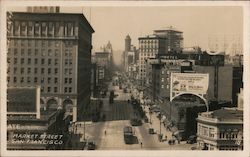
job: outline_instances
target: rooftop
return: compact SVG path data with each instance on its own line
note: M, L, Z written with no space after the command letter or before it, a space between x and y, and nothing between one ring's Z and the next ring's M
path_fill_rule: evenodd
M243 110L240 110L236 108L221 108L221 109L209 112L204 112L200 114L200 116L206 118L217 119L221 121L229 122L233 122L235 121L240 122L238 121L243 122Z

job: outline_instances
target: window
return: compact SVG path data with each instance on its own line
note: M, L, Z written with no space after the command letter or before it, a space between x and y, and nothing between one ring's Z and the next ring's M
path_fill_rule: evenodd
M34 63L37 64L38 63L38 59L36 58L35 57Z
M57 87L54 87L54 93L57 93L58 89L57 91Z
M73 36L73 23L67 23L67 27L66 25L67 29L67 36Z
M33 23L32 22L28 22L28 36L34 35L33 34Z
M45 64L45 59L43 58L42 57L41 62L42 65Z
M41 92L44 92L44 87L41 87Z
M164 85L161 85L161 88L164 89Z
M48 93L51 92L51 87L48 87L47 90Z
M51 68L48 68L48 74L51 74Z
M41 68L41 74L44 74L44 68Z
M27 83L30 83L30 77L27 77Z
M15 21L14 24L14 35L18 36L20 32L20 31L19 28L20 30L20 25L19 21Z
M164 78L161 78L161 82L164 82Z
M21 77L21 78L20 82L23 83L24 81L24 77Z
M21 35L26 35L26 22L22 22L21 25Z
M69 74L72 74L72 69L69 69Z
M35 56L39 55L38 54L38 49L35 49Z
M31 53L31 49L28 49L28 55L31 56L32 52Z
M49 22L48 27L48 36L51 36L49 37L53 36L54 32L53 33L54 25L52 22Z
M39 22L35 22L34 31L35 36L39 36L40 34L40 26Z
M31 58L28 58L28 64L31 64Z
M69 74L68 73L68 69L65 69L64 72L65 75Z
M48 65L51 65L51 59L48 59Z
M45 57L45 49L42 49L42 53L41 51L43 57L44 55Z
M28 72L26 73L30 74L31 72L31 68L28 68Z
M46 22L42 22L41 27L41 34L42 36L46 36L47 34L46 30L47 32Z
M14 64L17 64L18 60L17 58L14 58Z
M14 67L14 73L15 75L17 71L17 67Z
M41 78L41 83L44 83L44 77Z
M37 83L38 79L37 77L34 77L34 83Z
M34 73L37 74L37 68L34 68Z
M13 79L14 84L15 83L17 82L17 78L15 76Z
M55 59L54 62L56 66L58 63L58 59Z
M55 51L55 56L58 56L59 52L59 50L57 48Z
M25 46L25 40L21 40L21 46Z
M68 65L68 59L65 59L65 65Z
M24 49L21 49L21 56L25 55L24 54Z
M35 40L35 46L36 48L39 44L39 40Z
M51 78L49 76L48 78L48 84L52 83L51 82Z
M43 48L44 46L45 48L46 44L44 40L43 39L41 43Z
M48 51L48 56L52 56L52 50L50 48Z
M64 81L65 84L68 83L68 78L65 78Z
M60 24L61 23L57 22L55 24L55 36L59 36L60 34Z
M69 88L69 93L73 92L72 91L72 88L70 86Z
M22 75L24 72L24 68L21 68L20 71Z
M72 59L69 59L69 64L72 65Z
M14 51L14 55L17 55L18 51L15 47Z
M21 64L24 64L24 58L21 58Z
M54 70L55 75L56 74L58 73L58 69L56 67Z
M54 81L55 84L58 83L58 78L56 77L55 76Z
M55 43L55 47L59 47L59 42L57 40Z
M69 84L73 83L72 82L72 78L69 78Z
M67 93L67 87L64 88L64 93Z

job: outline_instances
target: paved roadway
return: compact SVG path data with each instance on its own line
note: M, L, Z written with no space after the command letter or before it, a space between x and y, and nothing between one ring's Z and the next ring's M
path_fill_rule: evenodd
M106 114L106 122L96 122L94 123L90 122L86 122L85 128L86 132L85 136L87 140L94 141L97 145L97 149L102 150L139 150L143 149L150 150L190 150L193 145L187 144L185 142L181 142L181 144L170 145L166 142L159 142L157 134L152 135L148 133L148 129L152 127L159 133L159 121L155 114L151 116L153 124L145 123L141 126L133 127L136 136L139 142L132 144L125 144L123 137L123 128L127 125L131 125L129 121L133 115L133 109L131 105L127 101L130 97L130 93L123 93L123 90L119 90L119 86L112 86L110 83L109 87L109 91L113 89L118 96L114 100L114 104L109 104L109 93L106 98L103 98L103 106L101 114ZM83 126L83 122L78 122L82 124L78 127L77 131L79 134L83 134L84 130ZM170 137L171 133L166 131L166 129L162 126L162 133ZM107 131L105 136L104 131ZM142 148L140 143L142 142Z

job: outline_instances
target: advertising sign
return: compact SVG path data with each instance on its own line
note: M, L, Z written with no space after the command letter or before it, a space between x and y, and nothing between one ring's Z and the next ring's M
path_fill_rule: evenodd
M184 93L187 93L199 95L203 95L207 93L209 81L209 76L208 74L192 73L171 73L171 90L172 98L178 95L180 95Z

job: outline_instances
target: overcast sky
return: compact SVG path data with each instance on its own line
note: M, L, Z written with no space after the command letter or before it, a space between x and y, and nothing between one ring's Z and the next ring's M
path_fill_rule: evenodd
M99 47L110 41L114 50L124 50L125 45L124 40L126 35L129 34L132 39L132 44L138 47L138 37L148 35L153 33L153 30L166 27L171 26L183 32L184 42L184 47L199 46L205 50L209 49L209 43L217 41L220 45L222 40L230 43L242 40L243 24L243 9L240 7L233 7L229 6L225 7L213 6L198 6L190 7L192 6L178 7L169 6L157 7L145 7L147 6L140 7L88 7L68 8L64 7L60 10L61 12L84 13L84 14L91 24L95 31L93 35L93 43L94 51L99 51Z

